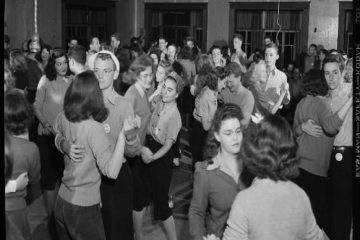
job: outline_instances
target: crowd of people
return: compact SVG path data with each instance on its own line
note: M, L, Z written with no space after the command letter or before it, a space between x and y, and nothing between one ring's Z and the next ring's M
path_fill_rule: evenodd
M146 34L132 38L129 45L121 46L120 34L111 34L110 43L92 36L87 45L83 47L75 36L70 39L67 50L46 44L42 39L25 41L21 48L10 49L10 38L4 35L5 203L7 239L32 239L26 209L27 185L40 180L47 216L49 232L63 240L72 239L144 239L143 228L144 215L149 205L153 204L153 218L162 222L168 239L177 240L170 186L174 169L179 168L181 156L180 135L188 133L192 159L193 193L189 210L189 233L193 240L208 239L327 239L342 240L349 239L352 226L352 197L352 62L343 51L320 49L314 44L309 45L309 52L301 56L298 65L292 62L278 70L279 49L270 36L265 36L263 48L257 48L249 58L242 48L245 39L239 33L233 36L233 53L228 46L212 46L207 53L202 53L191 36L184 39L184 46L178 46L161 36L148 48L144 46Z

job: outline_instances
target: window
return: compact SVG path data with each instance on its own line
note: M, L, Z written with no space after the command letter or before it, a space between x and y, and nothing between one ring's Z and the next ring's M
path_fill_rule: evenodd
M87 48L89 46L88 42L88 38L94 36L98 37L100 41L103 40L107 41L109 44L110 36L115 30L115 26L109 19L115 19L115 3L113 2L100 3L94 0L79 0L74 3L74 1L68 0L63 0L63 37L64 41L63 44L64 49L68 49L68 43L73 35L78 38L79 44Z
M146 44L149 45L150 41L158 41L158 37L162 35L166 37L169 43L174 43L179 46L184 46L184 40L189 36L193 37L195 46L196 45L203 50L206 50L206 27L206 12L207 4L196 3L192 4L186 3L187 4L179 3L163 3L159 4L155 3L145 3L145 19L151 19L151 21L146 21L145 24L148 35Z
M264 37L268 34L273 36L274 43L276 40L276 34L278 39L280 59L277 62L277 67L281 69L285 64L291 61L294 61L299 64L301 49L307 48L308 40L308 34L309 6L310 6L309 2L281 2L279 18L279 22L281 26L281 31L277 34L280 28L277 23L278 15L278 2L248 2L234 2L230 3L230 20L231 18L230 25L229 40L231 41L234 33L241 33L244 38L243 49L249 57L256 48L264 49Z
M278 40L279 52L280 58L277 62L278 68L279 68L290 62L296 61L297 51L296 43L300 35L300 26L301 12L297 11L280 11L279 19L282 29L279 33L279 27L277 24L277 11L236 11L236 20L235 25L236 29L235 33L240 33L244 37L244 41L242 45L243 50L249 57L257 47L263 50L264 44L263 40L266 35L271 35L274 41Z

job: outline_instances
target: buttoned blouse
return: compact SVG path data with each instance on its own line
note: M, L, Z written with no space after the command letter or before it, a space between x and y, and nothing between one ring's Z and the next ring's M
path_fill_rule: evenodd
M147 132L149 134L158 142L164 146L166 139L173 139L175 143L178 134L182 126L181 117L175 102L173 102L173 106L164 109L165 103L160 101L154 110L152 114L148 125Z

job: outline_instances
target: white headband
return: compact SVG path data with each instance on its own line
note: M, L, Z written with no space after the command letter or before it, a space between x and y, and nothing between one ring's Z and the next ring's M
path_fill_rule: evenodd
M106 50L103 50L95 54L96 55L94 59L96 60L96 59L98 55L98 54L103 53L108 54L110 55L112 59L115 64L116 68L115 72L114 79L117 79L120 71L120 64L118 60L115 55L111 52Z

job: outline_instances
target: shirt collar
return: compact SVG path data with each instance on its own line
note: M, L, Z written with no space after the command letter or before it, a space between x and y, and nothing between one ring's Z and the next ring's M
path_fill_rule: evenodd
M145 92L142 88L138 82L137 82L133 85L135 85L135 87L138 91L142 99L144 97L145 93Z
M350 90L351 87L350 84L346 84L344 81L341 85L341 89L342 88L337 94L331 94L332 99L334 97L339 97L340 99L344 99Z
M276 67L268 73L269 77L271 73L273 77L277 74L276 73L277 67L276 69Z
M118 95L115 91L113 87L108 97L107 98L108 101L113 105L115 105L115 102L116 98Z

